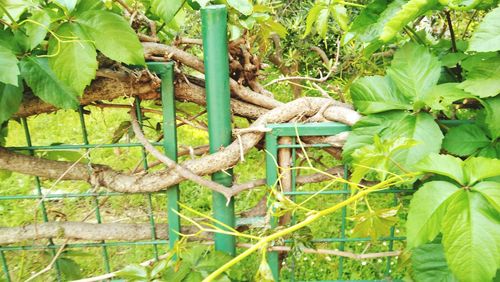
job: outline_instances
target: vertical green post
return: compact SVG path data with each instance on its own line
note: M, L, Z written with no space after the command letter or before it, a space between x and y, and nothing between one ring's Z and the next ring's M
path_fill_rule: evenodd
M267 186L272 187L276 185L278 180L278 136L274 135L271 131L265 134L266 154L266 182ZM277 251L267 252L267 260L272 272L275 281L279 281L279 255ZM276 228L278 224L278 218L273 216L270 220L271 226L272 228Z
M161 84L161 93L163 116L163 129L164 133L163 140L163 146L166 156L177 162L177 135L176 118L175 103L173 62L168 62L166 63L160 62L147 63L149 69L159 75L162 81ZM173 248L175 243L179 240L180 227L180 218L177 213L179 210L179 185L174 185L167 190L167 202L168 212L167 212L169 227L169 240L170 248Z
M206 7L201 10L205 73L207 100L208 126L209 131L210 151L212 153L218 152L220 148L230 144L232 135L231 122L230 96L229 81L229 66L227 40L227 11L225 5L214 5ZM226 198L222 195L218 193L213 193L213 203L214 217L218 220L227 225L233 227L235 226L234 208L234 201L232 200L227 204ZM215 250L222 251L234 256L235 254L235 240L234 236L222 234L215 234ZM212 175L212 180L226 186L231 186L233 181L232 170L224 172L217 172Z

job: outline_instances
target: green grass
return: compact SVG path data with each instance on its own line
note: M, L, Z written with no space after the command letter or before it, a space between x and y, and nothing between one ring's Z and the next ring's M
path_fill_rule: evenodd
M82 144L82 133L78 114L71 111L60 111L54 114L40 115L28 119L33 145L50 145L55 143ZM336 279L338 275L339 259L331 256L302 254L294 259L290 256L285 262L282 273L284 281L290 279L292 269L297 280L317 280ZM103 222L148 222L150 213L146 195L135 194L112 197L100 207ZM90 107L91 114L85 116L88 133L89 142L93 144L110 143L114 132L123 121L128 121L129 117L125 109L99 109ZM49 200L44 202L49 221L80 221L88 213L92 214L87 221L97 222L93 214L94 203L92 198L73 198L69 199ZM51 260L50 252L30 250L28 251L5 251L13 281L23 281L46 266ZM18 226L43 221L39 206L35 200L0 200L0 226ZM98 148L90 150L89 161L108 165L118 170L129 171L142 165L142 150L138 148L119 148L111 149ZM130 264L138 263L153 258L153 246L134 245L130 246L108 247L111 270L116 271ZM367 260L362 262L344 259L344 279L381 279L385 278L386 259ZM64 257L72 259L83 277L104 274L104 267L101 248L70 249L78 253L70 253ZM201 212L211 214L211 191L189 181L181 183L181 202ZM238 183L265 177L265 153L253 148L245 157L246 161L234 168ZM29 195L36 193L36 183L34 177L14 173L10 176L0 180L0 196ZM310 228L315 238L340 237L341 212L338 212L313 224ZM41 179L41 186L45 189L51 188L51 193L83 193L93 189L88 184L80 181L63 181L59 183ZM187 126L181 126L178 132L179 145L198 146L208 143L207 133ZM258 266L259 260L257 256L252 256L231 271L231 277L240 281L251 280ZM265 188L260 188L240 194L236 198L236 212L238 213L254 206L265 193ZM152 194L152 212L157 223L166 223L166 196L164 192ZM381 242L358 242L345 244L345 250L357 253L387 251L388 247ZM23 146L27 145L22 125L16 122L10 121L7 146ZM340 201L342 196L320 195L309 201L305 206L311 209L322 209ZM393 195L374 195L371 203L377 207L388 207L392 205ZM336 161L321 152L312 151L310 156L317 157L322 156L322 162L328 166L334 165ZM161 120L160 115L148 114L145 124L154 128ZM193 104L178 104L183 111L198 112L202 109ZM150 140L158 139L160 133L146 126L145 131ZM339 243L318 243L317 248L336 249L340 247ZM318 190L325 184L312 184L297 188L301 190ZM55 270L39 277L39 281L55 279ZM24 242L20 245L47 245L46 239L32 242ZM132 137L124 136L119 143L138 142ZM393 268L396 277L404 277L404 269ZM158 245L159 255L167 252L167 245ZM237 126L247 126L248 122L242 119L236 119ZM396 236L403 236L402 220L396 228L399 232ZM305 196L296 196L296 202L304 201ZM305 217L304 213L297 213L298 220ZM398 241L394 249L401 249L402 245ZM407 204L407 199L403 197L397 200ZM397 260L392 258L391 263L397 266ZM154 160L148 155L147 159L150 164ZM353 226L352 222L348 222L348 230ZM348 215L352 215L353 210L348 208ZM85 150L79 150L78 155L84 154ZM250 230L251 233L259 233L259 230ZM363 210L364 206L360 203L359 210ZM63 154L54 157L68 157ZM71 269L71 265L61 266ZM54 243L62 243L61 239ZM145 103L151 107L152 103Z

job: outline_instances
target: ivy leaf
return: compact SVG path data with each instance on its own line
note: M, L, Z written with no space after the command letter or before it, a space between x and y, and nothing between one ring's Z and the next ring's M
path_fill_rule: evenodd
M463 164L462 160L456 157L449 155L442 155L433 153L427 156L414 166L416 169L424 172L428 172L445 176L455 180L462 185L466 185L466 179L464 175L463 168Z
M464 161L463 165L465 177L468 181L467 185L472 185L480 180L498 176L500 175L500 159L493 159L481 157L471 157Z
M160 0L152 0L151 3L151 12L156 15L161 17L164 22L164 23L168 24L174 18L177 13L182 7L185 1L186 0L172 0L168 1Z
M445 137L443 141L443 148L447 150L450 153L460 156L465 156L470 155L476 152L480 149L489 145L491 141L480 127L474 124L464 124L459 126L450 128Z
M408 215L408 219L406 223L407 232L408 248L414 248L432 240L441 232L441 223L445 215L447 207L453 194L460 191L456 185L446 181L432 181L424 184L414 195L411 200Z
M228 5L232 7L242 14L247 16L251 15L253 11L253 7L252 3L248 0L227 0Z
M27 22L25 25L26 33L28 37L28 44L30 50L34 48L40 44L44 39L46 35L49 28L50 22L50 17L45 10L37 10L33 12L32 11L32 15L29 19L39 24L31 22Z
M407 44L394 54L394 58L389 69L387 70L387 74L394 82L400 91L406 96L416 102L422 100L427 92L438 82L441 72L441 66L438 58L431 54L427 48L423 46L415 44Z
M350 88L352 100L357 110L364 114L369 114L387 111L397 109L404 109L409 110L411 107L409 99L400 93L389 78L380 76L368 76L356 80Z
M500 6L491 11L486 15L473 34L471 39L469 43L469 47L468 51L485 52L492 52L500 50L500 21L498 20L500 17Z
M500 211L500 183L491 181L485 181L478 183L472 187L472 190L481 193L484 198L498 211Z
M370 237L374 241L375 241L382 236L386 236L390 234L390 228L398 222L397 213L401 206L395 207L376 210L370 210L366 212L358 214L349 218L351 220L355 222L356 224L352 231L352 237Z
M120 16L109 11L95 10L84 12L78 17L77 22L80 23L86 32L93 40L98 50L111 59L128 64L143 65L145 64L143 48L135 33L126 20Z
M9 120L12 115L17 112L21 103L23 96L23 84L20 82L18 87L8 84L0 83L0 125L4 123L5 121Z
M49 59L49 65L59 79L72 88L81 96L85 88L94 79L98 65L96 58L96 51L93 45L83 32L79 25L75 23L63 23L57 31L60 36L74 38L68 42L60 42L51 36L48 47Z
M435 243L431 243L420 246L412 251L411 259L413 270L413 277L415 281L424 282L447 281L447 282L458 281L450 270L447 264L442 244Z
M67 109L76 109L79 104L76 91L74 90L57 78L53 71L49 68L47 60L45 59L34 57L26 57L20 62L21 74L28 85L33 91L33 93L44 101L60 108Z
M0 82L7 84L13 85L14 86L18 86L18 76L20 73L17 63L19 63L14 53L10 50L0 45Z
M500 214L492 208L483 196L479 193L462 189L449 203L443 221L442 231L443 235L443 244L449 266L453 273L463 281L491 281L495 275L500 259L500 230L498 227L500 224Z

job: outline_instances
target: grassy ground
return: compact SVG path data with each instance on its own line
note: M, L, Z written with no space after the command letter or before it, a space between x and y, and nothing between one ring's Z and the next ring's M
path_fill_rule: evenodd
M0 226L16 226L44 221L41 207L36 200L4 200L1 196L24 195L32 195L36 193L36 181L34 177L14 173L8 177L3 177L0 181ZM112 197L100 207L102 222L148 222L151 215L157 223L166 223L166 194L162 192L151 195L151 207L148 195L126 195ZM70 111L61 111L57 113L29 118L28 122L33 145L50 145L55 143L74 144L82 144L82 133L78 114ZM339 258L322 255L308 255L295 253L285 261L282 274L285 281L291 279L293 273L298 280L317 280L338 279ZM113 135L122 122L130 120L125 109L105 109L89 108L91 114L85 116L90 143L95 144L110 143ZM63 256L58 266L68 273L62 280L73 278L70 274L79 274L84 277L105 273L102 255L102 248L87 248L75 248ZM44 202L49 221L81 221L86 214L92 214L86 222L97 222L94 213L94 198L51 199ZM51 261L51 253L44 250L5 251L13 281L23 281L46 266ZM125 148L105 149L101 148L91 149L89 156L90 161L109 165L116 169L130 171L142 165L143 157L141 148ZM153 257L154 249L151 245L133 245L107 248L112 272L127 265L144 261ZM386 275L387 259L379 259L360 261L343 259L344 275L341 279L383 279ZM189 182L182 182L181 187L181 201L200 212L211 213L211 194L209 190ZM246 157L246 161L235 167L238 182L265 177L264 164L265 156L263 151L252 150ZM340 212L309 226L314 238L340 237L341 216ZM41 190L56 194L89 192L92 188L88 184L77 181L66 181L58 183L47 180L41 180ZM179 145L192 146L207 144L207 133L187 126L181 126L178 133ZM251 280L258 266L258 257L252 257L231 271L233 278L243 281ZM387 242L357 242L345 244L345 250L358 253L384 251L388 250ZM236 202L236 212L244 211L255 205L264 194L263 188L238 195ZM10 122L7 146L23 146L27 145L22 124L15 122ZM322 195L312 199L305 206L312 209L323 209L341 200L341 196ZM388 207L393 204L393 195L376 195L373 202L375 206ZM54 155L43 152L36 152L54 158L73 159L84 154L84 149L76 152ZM160 115L148 114L148 120L144 123L154 128L161 119ZM339 243L320 243L315 247L330 249L340 249ZM321 184L299 186L300 190L321 190ZM147 135L153 141L160 134L151 128L145 128ZM182 110L193 112L199 111L196 105L178 105ZM396 259L392 259L389 263L396 272L395 277L401 277L404 270L395 268ZM21 244L27 246L45 246L47 241L34 241ZM39 281L55 279L55 270L40 277ZM159 245L157 251L161 255L167 251L167 245ZM133 138L125 136L118 143L136 142ZM331 166L335 161L326 157L321 160L327 166ZM403 236L403 231L396 225L395 236ZM396 200L407 204L406 197L401 197ZM402 249L401 243L397 242L393 248ZM320 156L321 152L311 152L311 156ZM302 196L295 199L299 202L306 199ZM243 127L247 121L237 120ZM298 213L298 221L306 215ZM352 223L348 222L348 230L352 227ZM361 203L357 209L364 210ZM149 164L154 160L148 157ZM347 210L348 216L353 211ZM56 240L56 244L62 241Z

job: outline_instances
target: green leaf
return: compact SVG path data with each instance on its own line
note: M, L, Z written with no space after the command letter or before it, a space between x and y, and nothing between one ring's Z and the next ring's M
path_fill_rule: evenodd
M485 124L491 138L494 140L500 137L500 96L484 99L480 102L484 105L484 113L481 114L481 118L484 123Z
M498 227L500 224L500 214L492 208L483 196L479 193L472 191L467 191L462 189L449 203L443 221L442 231L443 235L443 244L447 260L450 268L457 277L462 281L468 282L483 281L491 281L495 274L500 262L500 230Z
M96 58L96 51L94 46L87 38L78 24L72 23L63 23L57 31L60 36L74 37L70 42L60 42L51 36L48 50L49 56L49 65L59 79L63 82L71 87L81 96L86 86L94 79L98 65Z
M163 271L165 270L168 264L168 261L164 259L156 263L151 271L151 277L154 278Z
M491 181L485 181L478 183L472 187L472 190L481 193L484 198L498 211L500 212L500 183Z
M275 281L270 267L267 261L265 256L262 256L260 264L257 272L254 278L254 281L267 282L271 282Z
M438 2L437 0L411 0L404 4L401 9L384 25L382 32L380 36L380 41L387 42L396 36L398 32L402 30L406 25L421 15L433 8Z
M58 264L59 262L60 269L66 281L75 280L79 279L83 277L81 272L80 269L80 265L73 260L68 258L63 257L58 259Z
M500 158L500 142L494 142L479 150L476 156L480 157L493 158Z
M0 82L7 84L10 84L14 86L18 86L18 76L20 73L17 63L19 63L14 53L10 50L0 45Z
M467 185L472 185L480 180L498 176L500 175L500 159L493 159L481 157L471 157L464 161L464 171L465 177L468 181Z
M12 175L12 171L11 171L0 169L0 181L6 180L7 179Z
M363 114L369 114L387 111L397 109L404 109L408 110L411 109L410 100L400 93L389 78L380 76L368 76L356 80L350 88L352 100L357 110Z
M401 172L400 165L395 166L394 156L398 151L405 150L416 145L415 140L404 138L390 139L381 141L376 134L373 139L373 145L366 145L354 151L352 155L353 163L353 171L351 175L351 182L359 183L366 174L372 171L376 172L379 180L384 180L389 172Z
M192 272L192 268L191 270L192 265L188 263L184 262L182 262L178 268L176 267L170 267L163 273L162 277L168 277L168 281L175 282L179 282L183 281L184 278Z
M464 60L462 64L463 68L467 71L466 76L466 80L460 83L458 87L481 98L492 97L500 93L500 56L495 56L480 54Z
M391 78L402 93L409 98L414 100L416 102L423 99L425 95L431 88L437 84L441 73L441 66L438 58L431 54L427 48L423 46L414 44L407 44L394 54L394 58L389 69L387 71L387 75Z
M324 5L316 4L310 9L310 10L307 15L306 20L306 28L303 37L304 39L312 30L312 28L314 24L318 18L320 11L325 8Z
M431 153L437 153L440 151L443 135L439 127L432 116L427 113L420 113L412 115L409 114L403 115L403 118L394 120L390 122L390 126L383 133L381 137L386 138L400 138L404 137L415 140L419 143L409 149L398 152L395 157L395 160L403 166L410 169L412 165L419 161L427 155Z
M61 6L68 10L68 11L72 11L75 7L77 3L77 0L55 0L53 1L57 3Z
M328 30L328 23L330 12L330 11L326 5L322 5L317 18L315 27L318 34L321 38L325 38Z
M386 0L375 0L366 6L354 20L348 32L342 40L344 45L355 37L364 42L370 42L378 38L382 32L385 23L397 13L405 2L402 0L398 0L390 2Z
M33 91L33 93L44 101L60 108L67 109L76 109L79 104L76 91L71 88L58 79L52 70L49 68L47 60L35 57L26 57L20 62L21 74L28 85Z
M491 141L480 127L474 124L464 124L459 126L450 128L445 137L443 141L443 148L447 150L450 153L461 156L465 156L470 155L476 152L480 149L489 145Z
M216 251L213 251L204 258L196 265L196 269L199 271L213 272L226 263L232 259L233 258L229 255L225 253Z
M352 231L352 237L370 237L374 242L382 236L388 236L390 233L390 228L398 222L397 213L401 206L395 207L375 210L371 210L356 215L348 218L350 220L354 221L356 225L355 226Z
M125 19L118 15L108 11L93 10L82 13L77 20L93 40L98 50L111 59L128 64L145 65L143 48L134 31Z
M486 15L473 34L471 39L469 43L469 47L468 51L485 52L491 52L500 50L500 6L491 11Z
M28 19L31 20L25 24L26 33L28 37L28 42L30 50L34 48L40 44L44 39L48 31L51 19L45 10L37 10L32 12L32 16Z
M148 276L148 271L146 267L139 265L129 265L115 274L119 277L128 279L133 280L140 279L147 280Z
M443 181L434 181L426 183L416 192L411 200L408 215L408 219L406 224L407 232L408 248L414 248L433 240L441 232L441 223L443 219L450 200L454 194L459 191L458 187L449 182Z
M339 4L335 4L330 7L333 18L343 31L344 31L348 30L349 18L347 11L344 5Z
M184 4L185 0L171 0L167 1L161 0L151 0L151 12L156 15L161 17L161 18L164 22L168 24L174 18L177 13L182 7Z
M4 123L5 121L9 120L12 115L17 112L22 101L23 95L23 84L19 82L19 87L7 84L0 83L0 125Z
M414 280L420 282L428 282L445 281L447 282L458 281L450 270L447 264L442 244L432 243L428 244L422 245L412 251L411 258L412 263Z
M252 3L248 0L227 0L228 5L232 7L244 15L251 15L253 11L253 7Z
M445 176L455 180L462 185L466 185L466 179L464 175L463 168L463 164L462 160L456 157L449 155L442 155L433 153L428 155L418 163L415 166L415 168L423 172L428 172Z
M447 110L451 106L453 102L467 98L474 98L474 96L466 92L458 87L458 83L445 83L433 87L427 92L423 98L423 102L433 110L436 111L440 111Z

